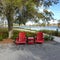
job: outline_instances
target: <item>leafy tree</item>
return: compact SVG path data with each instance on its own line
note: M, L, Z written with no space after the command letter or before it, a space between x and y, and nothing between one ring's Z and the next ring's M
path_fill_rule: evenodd
M24 26L27 21L27 19L25 15L27 13L24 12L24 8L21 14L21 11L17 8L16 14L15 23L19 23L19 25L22 24L24 24Z
M31 19L32 19L36 17L43 18L44 18L44 15L40 13L38 13L36 8L41 7L43 4L44 9L45 8L47 7L48 9L48 7L54 5L52 4L57 4L58 2L58 0L0 0L0 15L3 14L6 18L8 22L8 26L9 36L10 39L13 35L13 25L15 13L17 8L20 10L22 18L24 19L22 20L26 19L24 20Z

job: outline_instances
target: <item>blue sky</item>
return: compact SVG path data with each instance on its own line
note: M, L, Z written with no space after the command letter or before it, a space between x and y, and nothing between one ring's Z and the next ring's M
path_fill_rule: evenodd
M50 7L50 9L54 14L54 18L58 20L60 19L60 0L59 1L59 3Z

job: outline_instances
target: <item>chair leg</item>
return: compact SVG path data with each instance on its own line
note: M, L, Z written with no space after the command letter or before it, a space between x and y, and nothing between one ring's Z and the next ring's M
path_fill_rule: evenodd
M35 45L36 48L36 43L34 43Z

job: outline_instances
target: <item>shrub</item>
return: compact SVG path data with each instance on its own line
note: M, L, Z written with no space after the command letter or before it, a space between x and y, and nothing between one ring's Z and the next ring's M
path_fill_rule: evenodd
M33 38L36 34L37 33L27 32L26 31L26 35L27 37L31 36L29 37L33 36Z
M0 41L2 41L3 40L2 33L0 33Z
M1 37L0 35L0 41L4 40L3 39L2 35Z
M7 31L5 32L1 32L0 36L1 38L1 34L3 39L8 37L8 32Z
M23 32L21 31L15 31L17 30L13 31L13 35L12 39L14 39L15 41L16 37L18 37L19 32ZM26 37L33 36L33 38L36 34L37 33L27 32L26 33Z
M49 40L49 36L47 35L45 35L44 38L45 41L48 41Z
M58 29L56 29L55 34L55 36L58 36Z
M58 28L56 31L50 30L39 30L46 34L57 36L60 36L60 32L58 30Z
M16 39L16 36L17 38L20 31L18 31L14 30L13 33L12 39L16 40L14 39Z
M4 32L2 32L3 38L3 39L8 38L8 32L6 31Z
M49 35L49 40L51 41L55 38L53 36Z
M0 41L2 38L2 40L8 37L8 32L6 28L2 28L4 29L0 28Z
M45 41L52 41L54 39L53 36L49 35L45 35L44 38Z

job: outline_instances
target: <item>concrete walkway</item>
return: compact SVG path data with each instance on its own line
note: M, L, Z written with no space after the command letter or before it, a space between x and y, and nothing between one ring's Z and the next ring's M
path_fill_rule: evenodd
M58 42L59 44L60 42L60 37L52 36L54 37L54 41Z
M12 44L0 45L0 60L60 60L60 44L56 44L56 42L52 42L54 43L46 43L33 45L20 45L16 46L15 44Z

